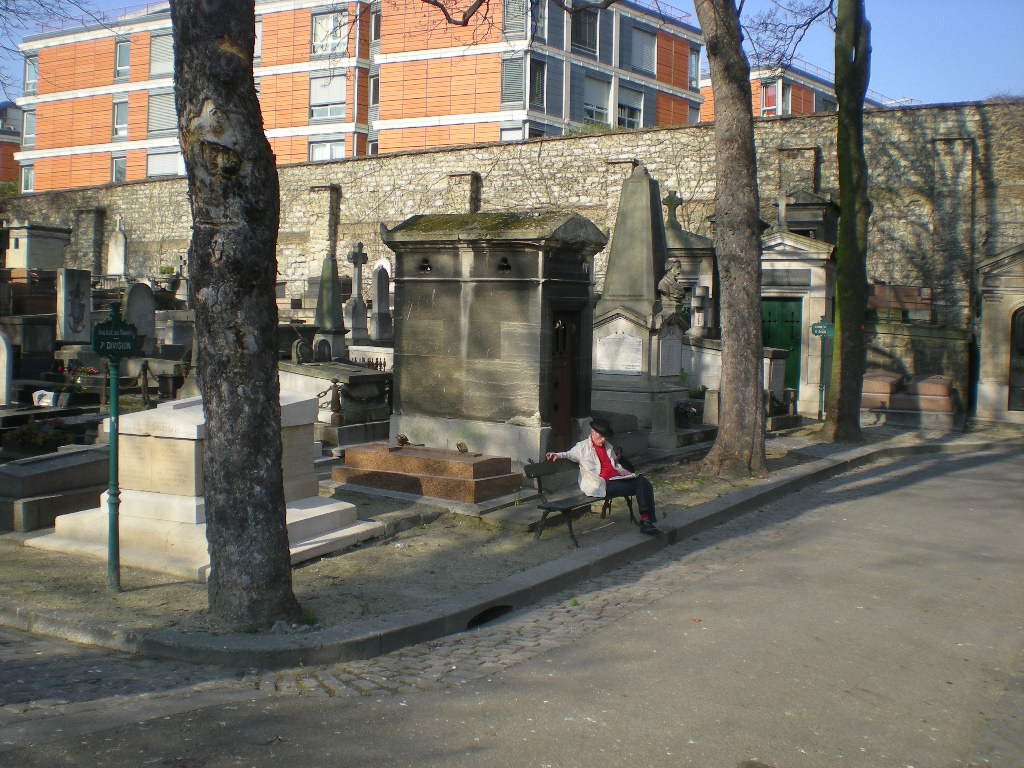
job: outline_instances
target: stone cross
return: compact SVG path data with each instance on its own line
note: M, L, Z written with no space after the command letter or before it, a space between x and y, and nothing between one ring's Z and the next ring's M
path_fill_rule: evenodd
M677 209L684 203L683 199L679 196L677 191L673 190L661 201L668 208L670 221L678 222L677 213Z
M349 262L353 264L353 296L357 296L361 297L362 291L362 266L367 263L368 259L367 255L363 249L364 247L362 242L357 242L355 247L347 256Z

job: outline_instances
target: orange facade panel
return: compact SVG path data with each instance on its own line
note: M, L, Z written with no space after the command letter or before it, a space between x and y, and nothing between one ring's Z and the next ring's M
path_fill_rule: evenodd
M47 47L40 49L38 59L38 94L44 94L109 85L114 82L115 58L115 38L110 37L102 39Z
M502 3L492 3L484 6L483 11L472 18L466 27L449 24L437 9L429 6L420 0L391 0L383 3L382 18L381 53L390 53L475 45L502 41Z
M679 88L687 88L689 84L689 62L690 46L688 41L682 38L659 31L657 35L657 79L661 82Z
M310 57L312 34L312 16L309 9L291 11L262 15L262 52L260 62L262 66L273 66L308 61Z
M500 123L480 123L429 127L382 130L378 136L379 152L384 153L419 150L435 147L474 143L497 142L500 138Z
M702 87L700 91L703 101L700 108L700 122L709 122L715 119L714 93L712 87Z
M5 183L18 182L20 172L19 165L14 159L15 152L20 151L20 144L15 141L10 141L0 140L0 184Z
M691 104L688 100L661 93L657 95L656 125L660 126L677 125L684 125L689 123L689 112Z
M308 125L309 120L309 73L293 73L282 75L266 76L261 78L259 98L264 121L264 128L269 129Z
M48 149L105 143L111 140L113 133L113 97L108 95L39 103L36 110L37 128L36 149Z
M35 176L35 191L46 191L107 184L110 180L110 155L106 153L90 154L38 159L34 162Z
M793 82L792 86L790 102L791 109L790 113L796 115L810 114L814 112L814 91L807 87Z
M146 150L131 150L126 153L126 181L132 181L141 180L146 178L147 168L147 154Z
M278 164L284 164L304 162L308 160L308 145L306 136L299 136L295 137L279 137L270 139L271 149Z
M150 67L151 33L140 33L131 36L130 41L131 48L130 55L130 71L129 78L131 82L141 82L149 79Z
M500 104L501 56L496 54L466 57L385 64L380 67L380 119L400 119L499 111Z

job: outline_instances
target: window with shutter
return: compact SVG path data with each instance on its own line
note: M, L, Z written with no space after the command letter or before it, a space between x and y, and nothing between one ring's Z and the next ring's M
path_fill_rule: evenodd
M655 34L641 29L634 28L632 38L632 64L634 69L651 73L656 72L656 52L657 46Z
M522 58L502 59L501 86L501 102L522 104L524 97L524 67Z
M152 135L167 134L177 130L177 119L173 91L164 93L151 93L149 97L148 118L148 133Z
M578 10L572 14L571 31L571 47L574 52L580 52L596 54L598 47L598 12L593 9Z
M318 162L335 160L343 158L345 154L345 144L344 140L333 140L329 141L324 141L310 142L309 147L309 159L313 162Z
M543 110L545 106L546 82L546 62L532 58L530 66L529 106L536 109Z
M340 75L325 77L310 77L310 118L315 119L335 119L344 117L345 111L345 77Z
M634 129L641 127L642 123L643 93L620 85L618 99L618 116L617 123L619 127Z
M173 74L173 37L169 35L153 35L150 42L150 77L166 76Z
M608 112L609 82L586 76L584 86L584 122L590 124L608 124Z
M152 153L147 156L147 177L177 176L184 175L185 171L183 158L181 152L170 152Z
M521 38L525 37L526 27L526 0L503 0L503 33L506 38Z

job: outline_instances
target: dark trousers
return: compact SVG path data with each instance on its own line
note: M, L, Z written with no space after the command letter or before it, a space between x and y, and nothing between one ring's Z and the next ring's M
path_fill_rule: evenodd
M643 475L630 478L614 479L606 482L606 497L613 498L632 496L636 497L641 519L646 519L656 523L654 494L652 484Z

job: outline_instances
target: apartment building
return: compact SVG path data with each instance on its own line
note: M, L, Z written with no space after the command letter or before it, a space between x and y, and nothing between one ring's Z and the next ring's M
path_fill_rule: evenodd
M782 115L798 115L837 111L838 107L834 87L834 79L831 73L803 61L793 65L781 68L752 66L750 75L751 87L752 112L755 117L768 117ZM703 100L700 109L700 121L713 121L715 117L714 96L709 75L705 72L700 79L700 89ZM881 107L881 102L870 97L864 104L868 107Z
M502 0L464 27L447 24L439 11L418 0L328 3L321 0L269 0L257 3L255 72L266 132L279 164L324 161L369 154L561 134L588 124L630 128L697 122L700 114L699 68L700 32L679 15L625 0L605 9L587 7L570 14L550 0ZM177 142L173 86L173 47L169 9L163 3L103 24L31 36L20 45L25 58L24 95L18 100L26 125L18 160L23 192L54 190L184 174L184 165Z
M10 102L0 102L0 185L16 184L19 180L19 166L15 158L15 154L21 147L22 111Z

